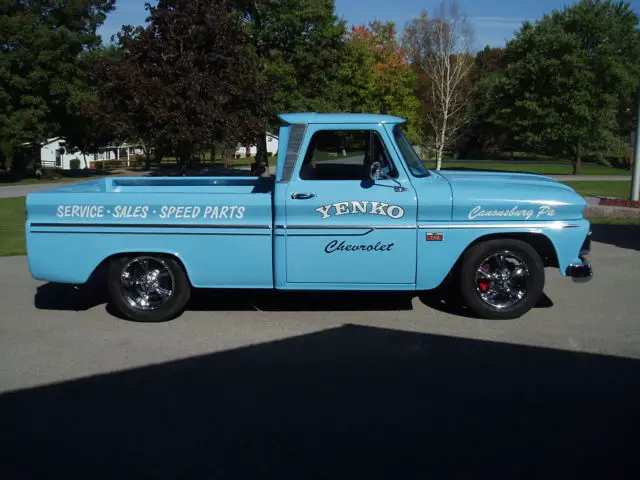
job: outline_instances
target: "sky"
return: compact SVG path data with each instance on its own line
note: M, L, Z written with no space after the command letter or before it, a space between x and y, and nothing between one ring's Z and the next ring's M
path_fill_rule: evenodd
M460 0L460 5L469 18L474 28L475 48L480 49L487 45L494 47L504 46L509 39L513 38L514 34L525 20L535 21L555 9L561 9L566 5L570 5L574 1L552 0ZM425 9L429 12L435 9L439 2L438 0L336 0L336 11L338 16L346 20L350 24L365 24L373 20L393 20L400 31L404 24ZM145 2L155 3L155 0L117 0L115 11L111 12L106 22L99 32L103 37L104 41L108 42L111 35L118 31L123 24L139 25L144 23L146 17ZM631 0L632 6L640 5L640 0Z

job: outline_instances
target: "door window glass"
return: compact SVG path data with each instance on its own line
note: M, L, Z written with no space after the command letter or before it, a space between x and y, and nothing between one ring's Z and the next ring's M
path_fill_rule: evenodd
M392 178L397 178L397 171L392 163L390 155L378 133L372 130L321 130L312 135L300 172L300 178L304 180L353 180L360 181L369 179L370 165L375 162L380 162L383 171Z

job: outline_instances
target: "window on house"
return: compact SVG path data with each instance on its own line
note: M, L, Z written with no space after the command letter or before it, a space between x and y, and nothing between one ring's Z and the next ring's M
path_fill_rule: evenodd
M324 130L314 133L310 141L301 169L300 178L304 180L355 180L360 181L369 179L371 163L380 162L385 173L393 178L397 177L397 171L394 166L390 155L378 133L372 130L343 130L339 131Z

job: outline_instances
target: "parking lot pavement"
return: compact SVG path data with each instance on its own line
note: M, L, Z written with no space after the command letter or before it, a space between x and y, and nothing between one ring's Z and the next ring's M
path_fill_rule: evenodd
M199 292L189 310L177 320L161 324L137 324L114 317L100 300L61 286L32 281L24 257L0 258L0 464L0 478L34 478L60 471L72 476L105 478L123 474L159 478L191 477L204 478L414 478L458 476L528 478L632 478L638 462L630 440L640 428L640 316L639 312L640 228L595 225L592 257L595 279L581 286L548 270L546 300L520 320L490 321L469 318L459 306L439 303L438 299L394 294L296 294Z

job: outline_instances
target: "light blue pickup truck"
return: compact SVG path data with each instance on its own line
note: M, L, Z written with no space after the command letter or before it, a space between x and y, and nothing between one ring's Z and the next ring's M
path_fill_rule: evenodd
M545 267L558 268L562 275L583 282L593 277L587 255L590 249L590 222L583 217L586 201L571 188L541 175L427 170L402 131L403 119L385 115L296 113L281 115L276 173L267 177L139 177L104 178L28 195L27 201L26 240L30 272L35 279L77 285L85 284L99 266L105 265L110 302L127 317L137 321L164 321L180 315L189 301L192 288L239 289L424 291L451 284L464 304L478 317L500 319L519 317L536 305L545 285Z

